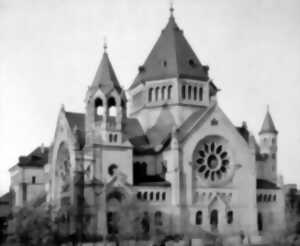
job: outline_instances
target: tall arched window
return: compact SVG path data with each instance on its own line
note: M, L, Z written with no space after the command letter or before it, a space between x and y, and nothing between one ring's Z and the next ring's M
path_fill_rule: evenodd
M160 198L160 193L158 192L156 192L156 200L158 201Z
M153 199L153 195L154 196L153 192L150 192L149 197L149 198L152 202Z
M111 96L108 100L108 115L112 117L115 117L117 115L116 102L114 98L112 97Z
M261 213L258 213L257 224L258 222L258 230L261 231L263 230L263 217Z
M154 222L156 226L160 226L164 224L163 223L162 212L160 211L156 211L154 215Z
M190 86L188 86L188 99L191 100L192 94L191 96L192 92L192 87Z
M195 218L195 224L197 225L201 225L202 223L202 211L197 211Z
M210 224L214 227L216 228L218 224L218 211L214 209L214 210L211 211L210 218Z
M100 116L102 116L104 113L103 101L99 98L96 98L95 101L95 120L98 120Z
M172 85L169 85L168 88L168 93L167 91L168 94L167 99L171 99Z
M197 100L197 87L194 87L193 90L194 100Z
M155 100L158 101L159 95L159 89L161 88L157 87L155 89Z
M148 194L147 192L144 192L143 197L144 200L147 200Z
M227 222L228 224L232 224L233 222L233 211L228 211L227 214Z
M137 195L137 199L141 200L142 196L141 192L138 192Z
M166 200L166 193L164 191L162 194L162 200Z
M166 88L164 85L162 88L162 100L165 100Z
M153 88L150 88L148 91L148 101L151 102L152 102L153 92Z
M199 89L199 101L202 101L203 99L203 89L201 86Z
M181 89L182 99L184 100L186 97L186 86L184 85L182 85Z

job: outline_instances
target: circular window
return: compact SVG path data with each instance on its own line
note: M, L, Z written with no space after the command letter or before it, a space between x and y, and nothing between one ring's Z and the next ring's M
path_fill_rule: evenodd
M229 155L224 145L213 142L206 142L198 147L196 151L195 159L196 165L196 169L201 177L207 180L214 181L222 179L228 172L230 160Z

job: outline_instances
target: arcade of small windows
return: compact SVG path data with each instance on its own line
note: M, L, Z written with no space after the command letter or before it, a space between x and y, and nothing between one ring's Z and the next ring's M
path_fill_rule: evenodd
M172 85L165 85L163 86L157 86L154 88L149 88L148 93L148 102L155 102L169 100L171 99L172 89Z
M183 100L188 100L201 101L199 102L203 101L203 87L194 86L190 85L182 85L181 90L181 96Z
M218 222L218 211L216 210L212 210L210 214L210 224L214 226L217 226ZM203 221L203 214L201 210L200 210L196 212L195 217L195 224L198 225L202 225ZM227 223L228 224L232 224L233 222L233 211L229 210L226 215Z
M259 194L257 197L257 202L275 202L277 198L275 194L271 195L273 194Z
M95 119L97 120L101 119L99 118L105 114L105 110L104 105L102 99L98 98L96 98L94 103L95 109ZM111 97L110 97L107 102L107 108L108 116L111 117L116 117L117 113L116 102L115 98Z
M149 192L145 191L147 192L138 192L136 195L138 200L140 200L147 201L145 200L152 201L165 201L166 199L166 192L158 192L160 191L154 192Z

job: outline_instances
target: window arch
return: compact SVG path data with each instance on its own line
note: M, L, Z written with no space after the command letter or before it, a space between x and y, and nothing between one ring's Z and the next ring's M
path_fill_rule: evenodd
M172 85L169 85L168 88L168 93L167 91L168 94L167 99L171 99Z
M104 113L103 101L99 98L96 98L94 103L95 105L94 104L95 108L95 115L96 117L95 117L97 121L97 117L98 117L102 116Z
M227 214L227 222L228 224L232 224L233 222L233 211L228 211Z
M162 212L160 211L156 211L154 215L154 222L156 226L160 226L164 224L163 223Z
M199 101L202 101L203 99L203 89L201 86L199 89Z
M267 195L265 194L263 199L265 203L267 200Z
M108 115L112 117L115 117L117 114L116 102L115 98L111 97L108 100Z
M109 142L112 142L113 138L112 134L109 134Z
M257 201L260 202L262 201L262 194L259 194L257 198Z
M150 192L149 197L149 198L152 202L153 199L153 195L154 196L153 192Z
M141 200L142 199L142 195L141 192L138 192L137 195L137 199Z
M115 134L114 137L114 142L117 142L117 134Z
M148 101L151 102L152 102L153 92L153 88L150 88L148 91Z
M186 100L186 86L184 85L183 84L181 88L181 93L183 101L185 98Z
M164 191L162 194L162 200L166 200L166 193Z
M192 87L190 86L188 86L188 99L191 100L192 94L191 96L192 92Z
M197 211L195 218L195 224L197 225L201 225L202 223L202 211Z
M164 85L162 88L162 100L165 100L166 88Z
M160 198L160 193L158 192L156 192L156 200L158 201Z
M217 226L218 224L218 211L214 209L214 210L211 211L210 216L210 224L213 226Z
M144 192L143 197L144 200L147 200L148 194L147 192Z
M194 100L197 100L197 87L194 87L193 90Z
M161 88L157 87L155 89L155 100L158 101L159 97L159 89Z

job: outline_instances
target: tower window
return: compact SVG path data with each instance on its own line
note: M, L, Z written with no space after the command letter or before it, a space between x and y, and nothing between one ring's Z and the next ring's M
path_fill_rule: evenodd
M171 99L172 85L169 85L168 88L168 99Z
M194 87L193 92L194 96L194 100L197 100L197 87Z
M195 224L197 225L201 225L202 223L202 211L197 211L195 219Z
M146 200L147 200L148 194L146 191L143 195L143 199Z
M104 114L104 109L102 100L100 98L96 98L95 103L95 108L96 116L100 116Z
M182 99L184 100L186 98L186 94L185 89L186 91L186 86L184 85L182 85L181 89Z
M155 90L155 100L158 101L159 95L159 87L156 87Z
M190 86L188 86L188 99L191 100L192 87Z
M154 196L153 192L150 192L149 197L150 200L153 200L153 194Z
M32 184L35 184L36 182L36 177L34 176L32 176Z
M162 200L166 200L166 193L164 191L162 194Z
M114 98L112 97L110 97L108 101L108 112L109 116L114 117L117 115L116 102Z
M199 89L199 101L202 101L203 99L203 89L201 86Z
M228 224L232 224L233 222L233 211L228 211L227 214L227 222Z
M162 88L162 100L165 100L166 87L164 85Z
M160 197L160 193L158 192L156 192L156 200L158 201Z
M153 92L153 88L150 88L148 92L148 101L151 102L152 102Z

